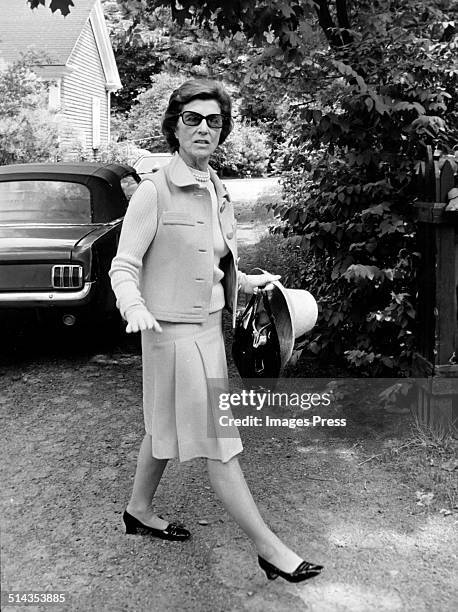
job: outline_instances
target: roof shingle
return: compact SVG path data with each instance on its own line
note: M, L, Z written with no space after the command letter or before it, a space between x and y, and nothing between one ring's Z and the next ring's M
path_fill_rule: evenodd
M63 17L59 11L51 13L48 0L45 7L41 5L32 11L25 0L0 0L1 27L0 32L0 63L4 62L7 64L18 59L21 53L31 47L39 51L44 51L49 57L49 65L65 65L76 42L83 28L89 17L96 0L78 0L74 4L69 15Z

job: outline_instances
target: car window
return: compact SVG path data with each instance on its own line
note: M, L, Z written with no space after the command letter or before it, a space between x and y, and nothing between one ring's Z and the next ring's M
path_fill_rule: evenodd
M129 201L138 186L138 183L134 177L130 176L126 176L120 180L121 187L128 201Z
M153 173L169 163L172 158L172 154L166 153L162 155L157 154L147 155L142 156L134 163L134 167L138 174L142 174Z
M24 222L47 223L80 224L91 223L91 211L90 190L84 185L74 182L47 180L29 180L25 181L16 181L0 182L0 223L11 223Z

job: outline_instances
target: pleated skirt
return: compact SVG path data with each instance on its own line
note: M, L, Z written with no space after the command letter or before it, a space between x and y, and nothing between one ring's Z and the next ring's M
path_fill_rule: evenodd
M206 323L173 323L160 321L163 332L159 334L148 330L142 332L143 399L145 431L152 436L152 453L154 458L177 458L184 461L197 457L204 457L226 462L243 450L238 429L234 426L221 428L220 419L222 414L218 404L218 390L227 390L227 363L222 328L222 310L210 314ZM230 410L224 410L225 417L232 417Z

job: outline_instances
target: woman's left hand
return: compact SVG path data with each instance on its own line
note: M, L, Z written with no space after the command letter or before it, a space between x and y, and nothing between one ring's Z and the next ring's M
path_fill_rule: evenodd
M246 275L242 287L242 289L245 293L250 294L256 293L258 290L262 288L268 291L269 290L273 289L272 281L280 280L281 276L272 274L266 272L266 273L255 275Z

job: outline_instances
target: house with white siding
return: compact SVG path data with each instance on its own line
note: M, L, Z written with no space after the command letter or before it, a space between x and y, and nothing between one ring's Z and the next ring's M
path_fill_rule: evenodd
M100 0L77 0L67 16L63 17L59 11L51 14L48 1L34 10L23 0L0 0L0 69L18 59L22 53L32 49L44 56L45 60L31 67L49 85L49 105L58 115L62 145L69 147L77 141L87 151L96 154L98 149L110 141L110 97L112 92L120 88L121 84Z

